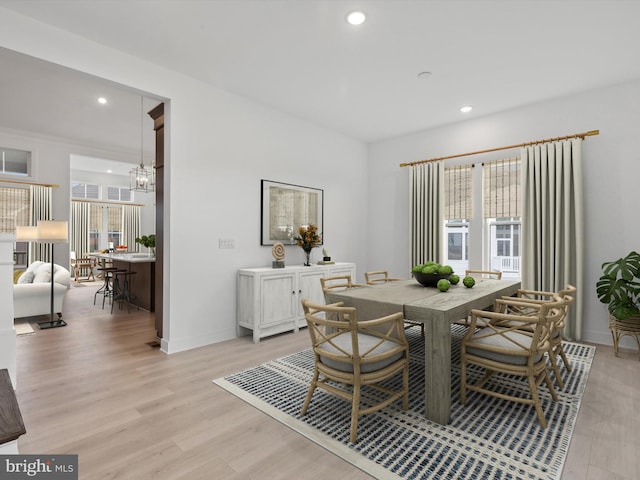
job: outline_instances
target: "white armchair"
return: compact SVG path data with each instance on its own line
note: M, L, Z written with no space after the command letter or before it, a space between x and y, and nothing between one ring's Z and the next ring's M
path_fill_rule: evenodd
M17 283L13 285L14 318L51 314L51 287L50 283L51 273L51 264L38 261L31 264L25 272L18 278ZM60 316L63 309L64 298L70 284L70 271L59 265L54 265L54 311Z

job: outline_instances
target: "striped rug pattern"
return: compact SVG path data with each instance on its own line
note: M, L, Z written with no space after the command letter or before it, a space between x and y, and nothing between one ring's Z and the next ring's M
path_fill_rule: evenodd
M452 328L452 422L445 426L424 419L424 374L424 346L418 328L406 330L410 346L410 403L408 412L403 412L399 401L384 410L360 417L358 429L358 444L349 444L350 404L321 390L316 390L307 415L301 418L300 411L313 371L313 355L310 349L213 381L217 384L375 477L382 479L469 479L556 480L560 477L583 393L596 347L567 342L563 346L573 368L569 373L561 363L561 373L565 382L565 389L556 388L559 399L554 403L544 384L539 389L549 426L546 430L540 427L533 407L502 400L470 391L465 406L459 404L459 344L466 330L455 324ZM529 387L521 380L494 375L492 388L526 395ZM377 396L377 392L368 390L363 397L363 403ZM482 376L480 371L468 368L469 378Z

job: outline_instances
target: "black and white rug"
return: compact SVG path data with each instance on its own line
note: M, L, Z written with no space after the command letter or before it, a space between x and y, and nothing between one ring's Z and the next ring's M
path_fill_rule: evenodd
M547 430L540 427L533 407L503 400L473 392L469 393L466 405L459 404L459 344L465 329L454 325L452 329L452 422L445 426L424 419L424 357L423 342L418 328L406 330L410 345L410 403L408 412L402 411L400 401L380 411L360 417L357 444L349 444L350 403L317 389L306 416L300 417L300 410L308 388L313 369L313 355L310 349L213 381L218 385L322 446L376 478L384 479L467 479L556 480L560 478L580 404L596 347L566 342L563 346L573 368L569 373L561 363L561 371L565 384L564 389L556 388L559 402L554 402L544 384L539 390L548 423ZM513 380L495 375L494 387L505 391L528 392L527 382L517 381L523 388L513 387ZM468 368L468 376L481 376L481 372ZM368 391L368 395L375 396L376 392Z

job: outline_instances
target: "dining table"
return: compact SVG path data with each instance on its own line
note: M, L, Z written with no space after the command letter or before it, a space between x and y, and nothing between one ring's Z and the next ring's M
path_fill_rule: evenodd
M425 287L414 279L388 282L381 284L326 292L326 303L343 302L344 306L355 307L358 320L369 320L399 312L403 313L405 319L424 324L425 383L424 387L425 417L429 420L444 425L450 423L451 408L451 326L453 322L466 318L473 309L484 309L492 307L496 299L516 294L521 285L520 280L476 278L473 288L468 288L460 284L451 286L448 291L442 292L434 287Z

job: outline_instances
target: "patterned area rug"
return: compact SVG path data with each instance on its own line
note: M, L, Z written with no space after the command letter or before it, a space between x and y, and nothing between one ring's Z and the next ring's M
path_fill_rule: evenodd
M549 427L541 429L533 407L506 401L469 391L466 405L459 404L459 345L465 329L455 324L452 328L452 422L446 427L424 419L423 342L418 328L406 330L410 345L410 403L408 412L401 411L400 401L380 411L359 418L357 445L349 444L350 404L321 390L315 391L307 416L301 417L299 412L308 389L313 367L313 353L308 349L213 382L263 411L376 478L384 479L472 479L552 480L560 478L580 403L596 347L566 342L563 346L573 368L569 373L561 366L565 389L556 388L559 401L554 403L544 384L539 390ZM512 392L529 392L525 382L517 381L523 388L513 387L509 379L495 375L493 387ZM468 377L480 377L482 372L468 368ZM375 392L367 391L367 395L376 396Z

